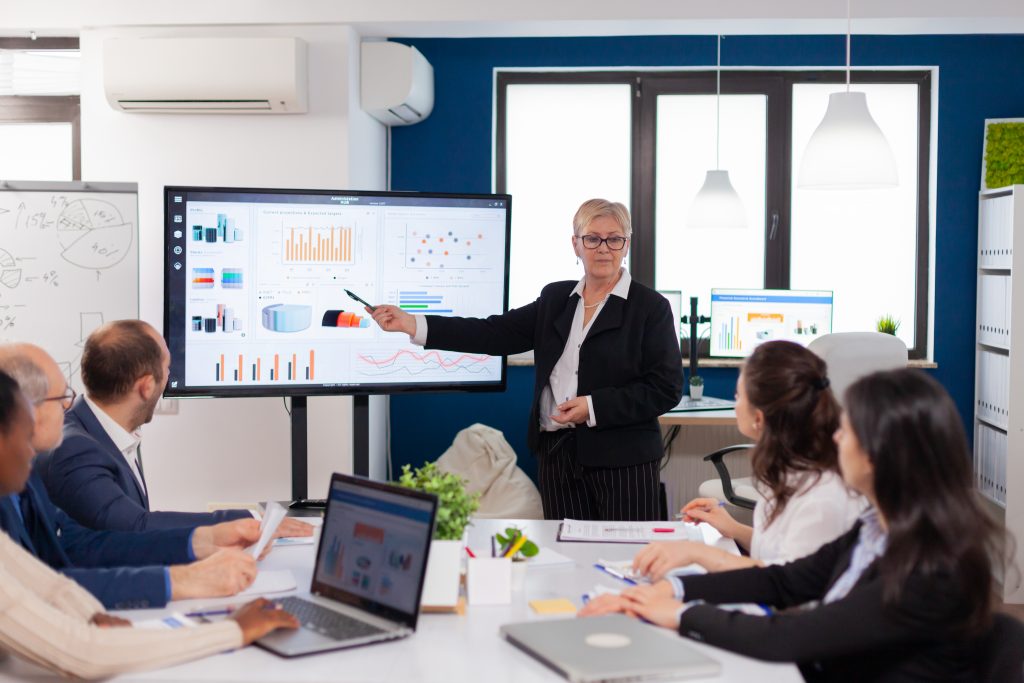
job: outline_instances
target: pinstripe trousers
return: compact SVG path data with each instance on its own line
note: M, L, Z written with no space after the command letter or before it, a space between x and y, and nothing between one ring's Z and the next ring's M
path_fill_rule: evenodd
M617 468L587 467L577 463L574 429L540 433L538 479L545 519L654 521L659 519L659 460Z

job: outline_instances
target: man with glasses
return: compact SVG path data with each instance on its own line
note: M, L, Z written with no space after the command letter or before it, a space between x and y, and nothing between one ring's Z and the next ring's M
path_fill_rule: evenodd
M164 340L152 326L140 320L118 320L102 326L89 335L83 350L80 372L86 391L72 406L64 419L64 443L51 453L40 458L36 467L53 501L80 523L93 528L134 531L188 527L253 518L246 510L226 510L209 513L152 511L141 451L141 428L151 421L169 375L170 355ZM312 536L313 527L295 519L286 519L279 528L279 535Z
M550 283L534 303L485 319L411 315L392 305L381 305L367 310L384 331L406 332L413 343L435 349L504 356L534 350L535 382L527 442L539 458L538 479L545 519L656 520L661 517L659 464L663 448L658 416L677 405L682 395L683 379L677 324L666 298L632 279L623 264L631 234L630 214L623 204L594 198L582 204L573 218L572 244L578 262L582 260L584 275L581 280Z
M33 472L21 493L0 497L0 529L39 559L82 585L109 609L161 607L169 600L233 595L251 585L258 571L254 558L241 551L259 538L259 524L251 519L206 526L143 532L99 531L81 525L52 503L37 473ZM34 408L35 425L31 445L38 455L61 444L64 410L75 398L57 364L42 348L29 344L0 344L0 369L15 379Z

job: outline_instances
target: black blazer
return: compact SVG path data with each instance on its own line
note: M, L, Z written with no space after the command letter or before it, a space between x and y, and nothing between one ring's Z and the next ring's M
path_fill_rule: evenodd
M611 295L589 330L580 350L578 396L591 395L598 426L576 425L577 462L593 467L618 467L648 462L662 457L661 434L657 418L678 404L683 391L683 372L679 346L678 323L674 322L669 303L663 296L633 280L626 299ZM486 319L428 316L427 348L500 355L507 355L535 350L535 384L528 428L528 444L535 452L538 446L540 397L565 346L580 295L569 295L578 282L562 281L547 285L535 302Z
M958 637L948 626L964 614L964 599L951 577L912 574L903 587L899 601L892 608L883 608L881 581L875 563L869 567L844 599L810 609L789 611L769 617L754 616L698 604L683 612L679 627L681 635L759 659L796 662L807 681L851 682L978 681L980 640ZM763 603L781 609L821 600L849 565L860 527L859 522L852 530L811 555L785 565L687 577L683 579L686 601L702 599L710 603Z

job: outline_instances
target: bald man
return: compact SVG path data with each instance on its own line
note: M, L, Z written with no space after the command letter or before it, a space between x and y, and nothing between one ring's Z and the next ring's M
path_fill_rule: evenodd
M99 531L82 526L53 504L37 474L33 473L22 492L0 498L0 528L42 561L81 584L110 609L162 607L168 600L232 595L249 586L258 572L253 558L239 549L252 544L259 536L258 523L251 519L211 526L173 530L137 532ZM60 444L63 407L70 405L74 397L54 360L41 348L27 344L0 345L0 369L16 379L27 399L35 406L35 427L31 444L38 454Z
M101 326L87 338L81 361L81 376L87 392L71 406L64 419L64 443L51 453L40 458L36 467L53 501L80 523L93 528L135 531L215 524L230 520L251 518L251 514L243 509L201 513L152 511L140 450L141 440L140 427L150 422L169 375L170 355L164 340L153 327L139 320L119 320ZM287 518L279 529L280 535L309 536L314 532L311 525Z

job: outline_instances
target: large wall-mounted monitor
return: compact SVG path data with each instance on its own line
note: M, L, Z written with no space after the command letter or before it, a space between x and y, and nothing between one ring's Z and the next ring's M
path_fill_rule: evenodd
M833 295L832 291L749 289L711 289L711 337L710 355L717 357L746 357L761 343L773 340L787 340L806 345L816 338L831 332L832 321Z
M346 288L369 302L394 304L412 313L482 317L507 311L511 200L509 195L472 195L311 190L167 187L165 191L165 335L172 358L167 395L259 396L384 393L448 390L504 390L506 377L506 359L487 355L425 350L411 344L405 334L382 332L358 303L345 295Z

